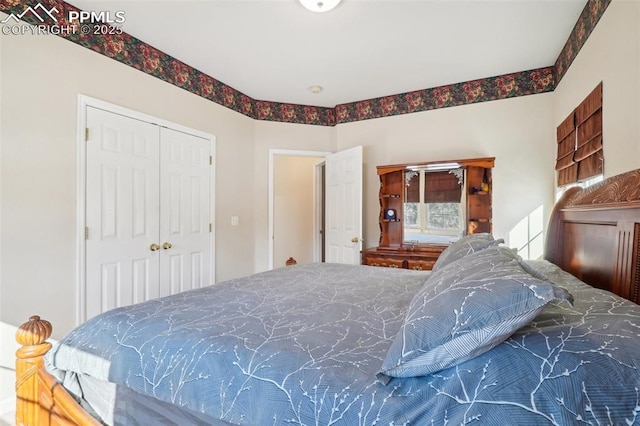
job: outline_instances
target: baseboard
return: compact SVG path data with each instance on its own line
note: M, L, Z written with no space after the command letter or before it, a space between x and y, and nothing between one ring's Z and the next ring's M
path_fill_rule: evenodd
M15 411L16 404L16 400L15 397L11 397L4 400L0 401L0 417L2 417L6 415Z

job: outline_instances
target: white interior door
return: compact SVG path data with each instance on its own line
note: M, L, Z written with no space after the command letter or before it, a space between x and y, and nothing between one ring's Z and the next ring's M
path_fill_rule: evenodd
M86 142L86 227L85 231L86 269L86 318L90 318L109 309L142 301L158 296L159 251L151 251L150 246L158 242L159 216L159 127L152 124L88 106L87 111L88 138Z
M362 246L362 146L353 148L330 155L326 159L326 175L325 238L325 256L326 262L360 264L360 253Z
M160 272L160 295L162 296L204 286L210 283L211 266L210 233L210 144L208 140L172 129L161 128L160 175L160 243L161 249Z

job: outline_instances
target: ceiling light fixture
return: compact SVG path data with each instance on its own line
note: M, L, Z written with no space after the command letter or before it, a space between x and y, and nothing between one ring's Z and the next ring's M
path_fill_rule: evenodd
M323 91L323 87L318 85L315 85L308 88L309 91L314 94L318 94L322 92Z
M300 0L300 3L307 9L314 12L326 12L335 8L339 4L341 0Z

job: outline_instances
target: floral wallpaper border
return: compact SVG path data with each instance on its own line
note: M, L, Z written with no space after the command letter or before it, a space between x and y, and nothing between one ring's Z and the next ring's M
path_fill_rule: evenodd
M470 104L513 97L549 92L554 90L553 67L548 67L539 69L514 73L471 81L368 100L355 102L336 106L336 120L338 124L422 111Z
M38 4L50 9L54 7L59 11L56 16L57 22L41 23L27 13L21 19L34 25L49 25L73 27L77 30L58 34L59 36L209 100L255 119L269 121L328 126L370 119L509 98L553 91L604 13L611 0L588 0L572 32L554 66L503 75L344 104L331 108L256 100L233 88L126 33L100 34L83 34L77 21L73 22L68 21L69 11L79 11L75 7L61 0L0 0L0 11L17 15Z
M554 79L557 85L561 80L585 43L612 0L588 0L571 33L554 65Z

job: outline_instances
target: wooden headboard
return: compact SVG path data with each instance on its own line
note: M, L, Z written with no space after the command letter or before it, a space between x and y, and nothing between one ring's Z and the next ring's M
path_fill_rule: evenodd
M547 233L544 258L589 284L615 293L640 305L640 170L634 170L607 179L586 189L576 187L568 189L552 211Z

